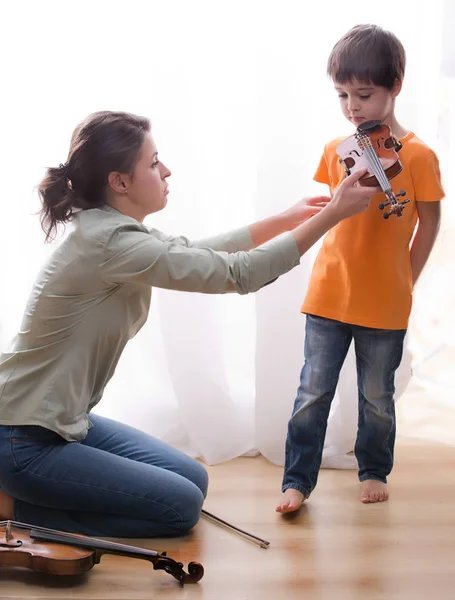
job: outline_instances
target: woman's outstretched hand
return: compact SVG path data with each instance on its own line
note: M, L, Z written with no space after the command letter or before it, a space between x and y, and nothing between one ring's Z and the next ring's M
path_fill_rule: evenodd
M256 247L287 231L295 232L299 227L313 223L315 216L318 224L311 227L308 233L308 239L314 239L313 232L319 237L340 221L355 214L363 211L368 208L372 195L382 191L378 188L361 187L356 182L367 170L354 173L345 179L335 192L332 198L325 196L317 196L303 199L281 213L257 222L249 226L254 245ZM302 248L307 245L300 240L300 235L298 235Z
M373 195L381 192L381 188L366 187L362 187L357 184L358 180L366 173L366 169L352 174L344 180L336 190L332 198L325 196L319 196L304 198L282 213L282 217L286 220L290 229L294 229L299 225L320 212L330 204L330 211L342 219L349 217L364 211L368 208Z
M327 196L316 196L312 197L304 198L282 213L283 216L289 224L289 229L293 229L326 207L331 200L331 198Z
M369 206L373 195L382 192L379 187L363 187L357 184L358 180L367 172L367 168L363 170L353 173L344 180L336 190L328 208L335 215L341 220L362 212L366 211Z
M354 173L345 179L337 189L332 198L325 206L319 210L318 214L313 216L310 220L299 225L292 231L301 255L305 253L308 249L330 229L343 220L359 213L366 211L370 204L371 199L373 195L381 191L380 188L365 187L359 186L357 182L367 169Z

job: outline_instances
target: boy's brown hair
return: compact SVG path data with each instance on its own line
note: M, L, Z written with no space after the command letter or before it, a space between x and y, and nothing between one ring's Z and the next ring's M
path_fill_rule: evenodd
M334 81L341 84L350 82L354 79L383 87L391 90L397 80L402 81L404 77L406 58L405 50L402 44L394 34L376 25L357 25L345 34L334 46L328 60L327 73Z

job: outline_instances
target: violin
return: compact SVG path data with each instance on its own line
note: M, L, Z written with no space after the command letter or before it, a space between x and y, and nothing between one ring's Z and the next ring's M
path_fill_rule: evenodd
M111 554L151 561L155 570L163 570L177 580L182 586L186 583L197 583L203 577L204 569L200 563L191 561L188 565L188 574L184 571L182 562L178 562L167 556L165 552L159 553L155 551L93 538L77 534L71 534L55 530L21 523L8 520L0 522L0 566L15 566L28 568L33 570L62 576L80 574L88 571L98 564L103 554Z
M382 211L385 207L390 206L389 210L383 213L383 218L388 219L392 214L402 218L404 205L410 202L409 198L401 201L397 199L406 195L406 191L402 190L395 194L392 189L389 181L395 177L402 171L403 167L399 159L398 153L402 146L401 142L393 135L390 128L377 119L360 124L354 134L341 142L337 148L337 153L339 157L339 161L343 166L347 176L353 172L367 168L367 172L359 180L359 185L373 187L380 186L388 201L380 203L378 207Z

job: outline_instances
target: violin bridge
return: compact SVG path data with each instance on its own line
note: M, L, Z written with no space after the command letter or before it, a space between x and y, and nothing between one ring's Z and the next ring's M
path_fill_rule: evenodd
M5 527L5 542L1 541L0 543L0 547L5 548L12 548L12 549L21 547L23 543L19 540L17 540L13 542L14 538L12 534L11 529L12 524L11 521L7 521Z
M5 528L5 537L6 543L10 542L12 538L11 527L11 521L8 521Z

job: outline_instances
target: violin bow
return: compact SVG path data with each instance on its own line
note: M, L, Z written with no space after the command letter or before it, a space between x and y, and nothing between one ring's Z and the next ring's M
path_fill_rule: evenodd
M265 549L269 547L270 542L254 535L246 531L239 528L224 520L203 509L201 512L202 516L206 517L206 518L224 526L244 536L254 543Z

